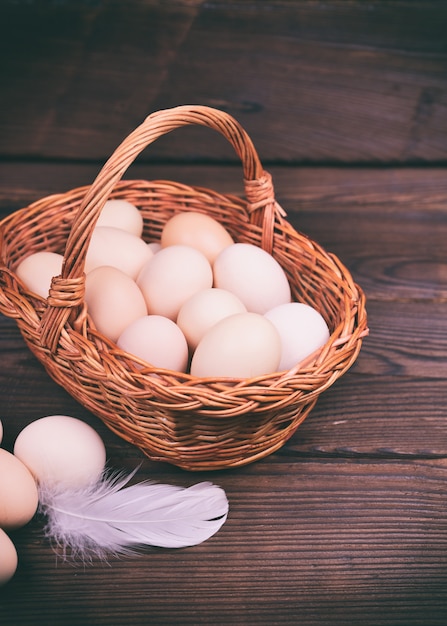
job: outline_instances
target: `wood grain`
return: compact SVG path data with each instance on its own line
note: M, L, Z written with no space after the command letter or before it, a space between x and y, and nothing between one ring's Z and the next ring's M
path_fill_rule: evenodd
M446 504L447 450L447 347L445 314L447 297L447 49L446 45L447 7L445 1L225 0L138 0L128 3L112 0L45 2L14 0L0 6L0 218L44 196L90 184L117 145L152 110L189 102L212 105L232 113L247 129L267 170L272 173L277 197L293 225L342 259L366 293L370 333L354 366L320 397L313 411L283 448L266 459L239 469L191 474L170 465L148 461L139 450L116 436L51 380L25 345L13 320L0 316L0 418L4 427L2 446L11 451L19 431L36 418L58 412L79 417L94 427L105 441L110 467L129 470L139 466L138 478L185 486L209 479L226 489L231 513L219 533L198 547L179 550L149 549L142 555L83 566L59 559L43 534L44 520L37 515L28 526L10 533L20 556L16 575L0 592L0 626L75 626L218 625L255 626L444 626L447 622L447 527ZM242 170L226 141L208 130L185 128L149 146L126 174L126 178L167 179L242 195Z
M28 624L39 619L50 625L87 623L120 626L123 622L135 624L295 624L385 624L441 624L447 615L445 537L447 529L444 511L445 461L390 461L377 463L357 460L295 461L292 465L285 460L272 458L245 470L243 477L236 471L218 475L218 483L225 488L231 503L231 514L221 532L206 543L191 549L176 551L150 550L146 556L111 562L109 566L96 565L83 569L60 561L45 547L37 522L14 535L16 543L25 560L11 588L14 592L1 597L2 624ZM19 607L16 598L20 589L25 593ZM174 475L167 472L163 478L172 480ZM51 591L51 602L45 600Z
M198 103L219 107L236 116L257 142L267 161L326 163L385 163L446 162L447 52L445 42L447 7L443 1L375 0L364 2L271 0L267 2L180 0L173 2L146 0L124 3L107 1L43 3L27 0L3 3L0 9L0 155L40 158L103 159L149 112L179 104ZM156 159L235 160L227 145L200 129L173 134L157 144L151 154Z
M447 226L445 220L445 208L447 201L447 183L444 169L405 168L399 169L365 168L293 168L274 166L268 168L273 177L277 199L287 212L291 222L297 230L303 232L335 254L347 265L370 299L405 301L413 299L443 302L447 294L447 257L444 243L447 238ZM100 165L30 164L32 163L4 163L0 171L0 209L3 213L22 207L42 197L90 184L99 172ZM239 166L186 166L134 164L127 173L126 178L163 179L175 180L189 184L209 187L222 193L243 194L242 173Z
M28 626L41 620L50 626L89 624L116 626L223 624L295 625L442 626L447 620L445 481L447 469L445 295L445 220L447 188L444 168L318 168L272 167L276 192L296 226L338 254L366 289L370 331L359 357L349 372L320 397L315 409L281 450L260 462L233 471L190 473L168 465L149 461L136 448L122 441L49 379L42 366L25 347L13 320L0 317L0 408L5 431L3 446L10 450L22 427L42 415L60 413L78 416L98 430L107 445L110 466L130 470L141 463L138 477L185 486L208 479L224 487L230 502L230 516L218 534L196 548L175 551L151 549L144 555L82 567L60 561L43 535L43 520L38 517L12 535L21 559L13 581L0 590L1 626ZM0 167L0 212L2 216L42 196L91 183L101 164L9 162ZM159 165L143 163L133 165L128 177L167 178L241 194L240 166Z

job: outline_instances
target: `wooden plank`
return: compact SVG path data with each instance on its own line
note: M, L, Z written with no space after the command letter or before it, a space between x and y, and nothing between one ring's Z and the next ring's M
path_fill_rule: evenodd
M392 213L412 215L419 211L445 211L447 204L447 185L444 167L331 167L279 166L266 163L264 168L272 174L277 199L288 213L346 212L350 217L368 212L385 217ZM76 187L91 184L106 160L90 163L65 162L59 161L36 162L28 160L18 161L13 159L0 162L0 211L11 211L52 193L62 193ZM222 193L243 195L242 165L148 163L139 161L131 165L124 177L128 179L156 180L160 179L177 181L187 184L208 187ZM260 157L264 162L264 155L259 150Z
M447 446L447 433L444 426L446 416L447 394L445 384L447 369L445 339L441 331L445 325L441 310L437 320L429 308L426 316L412 307L404 309L385 302L379 307L375 302L372 307L374 311L371 335L364 343L360 356L350 371L332 387L321 395L315 409L286 446L282 454L323 454L346 456L444 456ZM2 400L2 417L10 426L3 445L11 446L17 435L29 422L45 415L59 412L62 405L69 414L78 415L99 429L117 455L124 456L121 440L109 434L101 424L49 378L41 365L28 351L12 319L0 317L0 353L3 357L0 372L0 396ZM418 327L411 330L410 320L419 320ZM432 331L433 341L421 341L422 336L429 336ZM437 321L440 332L436 335L432 330ZM394 325L388 324L388 320L396 320ZM131 450L125 445L126 456ZM436 349L440 355L437 359L434 354ZM396 331L398 325L401 335Z
M272 174L277 199L288 213L310 214L345 211L351 221L357 214L370 213L384 218L393 213L411 216L420 211L445 211L447 204L447 184L444 167L331 167L279 166L266 163L264 168ZM18 209L25 205L52 193L62 193L79 186L90 185L107 159L93 163L85 163L54 161L41 162L11 160L0 162L0 211L5 212ZM136 162L127 171L124 178L152 180L165 179L210 188L222 193L244 195L241 165L205 164L180 164ZM259 150L260 157L264 162L264 155Z
M99 2L30 3L23 0L2 6L0 16L0 84L0 155L85 159L106 158L121 139L155 109L195 102L224 109L237 117L256 140L266 160L288 162L388 162L398 163L446 161L447 53L445 47L447 8L445 2L400 0L363 2L271 0L267 2L179 0L174 3L146 0L131 3ZM235 160L225 141L219 143L204 129L188 129L166 138L154 147L153 158Z
M370 299L393 300L421 299L442 301L447 295L447 283L445 245L447 230L445 215L447 204L447 186L444 169L323 168L300 168L274 167L269 169L272 173L278 200L287 211L289 220L293 225L339 257L351 271ZM99 169L99 165L83 165L4 163L0 171L0 209L4 214L52 193L64 192L78 186L91 184ZM224 193L243 195L241 167L150 165L135 164L127 173L127 178L167 179L208 187Z
M268 160L286 162L409 162L425 160L444 160L446 155L445 124L447 58L443 41L447 18L446 5L414 2L284 2L262 3L233 1L207 4L199 14L170 70L170 81L165 83L155 105L156 109L191 101L220 106L235 115L252 136L258 136L257 144ZM208 136L198 132L190 141L189 157L209 158ZM178 135L172 135L161 145L159 155L167 157L180 153L181 140ZM212 151L212 155L224 158L229 153Z
M157 0L140 0L130 3L101 2L30 3L26 2L8 3L0 9L1 54L0 59L0 109L5 112L0 128L0 154L80 158L102 157L111 151L120 140L150 112L150 104L156 97L178 48L196 13L199 0L165 4Z
M37 515L31 523L11 534L20 558L16 575L0 592L1 626L24 626L41 621L49 626L89 624L108 626L240 624L322 626L329 623L342 626L444 626L447 620L445 481L447 469L445 295L445 171L438 169L303 168L275 167L273 173L278 196L296 225L344 256L359 281L367 286L370 333L353 368L319 398L315 409L281 450L257 463L229 471L188 473L172 466L147 460L134 446L122 441L51 381L40 364L26 348L13 320L0 316L0 417L6 430L2 446L11 451L17 434L27 423L46 414L63 413L81 417L103 436L111 468L131 470L142 464L136 478L186 486L208 479L224 488L230 504L230 516L217 535L197 547L179 550L150 549L143 555L77 567L56 557L43 534L43 519ZM0 168L0 212L2 216L32 200L92 182L99 164L5 163ZM133 178L166 178L207 186L229 193L242 193L241 167L137 165L127 174Z
M353 371L347 374L326 392L321 395L315 408L295 434L276 455L293 463L296 458L319 456L323 459L328 455L338 458L369 459L412 458L446 458L447 438L445 430L446 408L446 397L445 380L413 376L406 377L367 375L354 375L361 368L354 367ZM360 367L369 361L364 351L359 358Z
M359 372L380 375L416 376L420 375L435 378L444 378L447 373L447 347L445 343L445 303L421 302L393 302L386 300L379 302L369 299L368 304L370 335L364 347L368 354L368 358L358 365Z
M216 536L197 547L176 551L153 549L145 555L110 561L107 567L96 562L82 569L56 559L43 537L40 520L13 534L22 560L15 578L0 598L3 626L24 626L39 620L51 625L89 623L111 626L151 624L288 624L320 625L324 624L413 625L441 625L447 616L446 570L445 461L380 461L300 460L290 465L287 459L272 458L244 469L211 475L211 479L225 488L230 504L230 517ZM189 484L199 477L167 471L162 479L181 485ZM139 478L154 477L152 472L143 470Z

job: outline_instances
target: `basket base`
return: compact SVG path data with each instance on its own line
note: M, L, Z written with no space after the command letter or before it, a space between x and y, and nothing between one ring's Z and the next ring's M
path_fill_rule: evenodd
M318 397L313 397L310 401L295 408L293 412L289 410L287 420L281 412L281 420L272 433L270 414L261 418L270 427L264 436L259 437L259 426L256 422L259 416L247 415L236 417L239 422L254 423L252 440L244 435L239 443L235 437L229 438L226 432L226 418L220 418L221 433L217 426L215 435L204 437L202 443L199 436L189 435L195 442L182 446L177 437L171 439L153 434L139 433L134 437L128 429L122 427L123 421L112 418L98 406L94 407L85 404L75 394L71 394L106 425L117 436L138 448L149 460L156 462L164 462L188 471L213 471L238 468L258 461L276 452L290 439L315 406ZM195 430L190 428L192 415L181 415L176 418L183 423L181 429L185 428L184 423L186 420L188 430ZM196 425L201 416L194 416L195 429L201 429ZM208 418L201 419L206 422Z

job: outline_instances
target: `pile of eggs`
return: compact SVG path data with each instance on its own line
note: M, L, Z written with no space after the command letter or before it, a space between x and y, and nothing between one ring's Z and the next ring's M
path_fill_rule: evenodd
M17 570L18 558L17 551L9 533L27 524L35 514L38 504L38 494L36 482L27 468L16 456L0 447L0 586L9 581ZM2 439L3 429L0 421L0 444Z
M39 505L40 489L42 485L52 489L79 489L98 480L104 471L106 460L106 451L104 443L97 432L83 421L73 417L61 415L51 415L33 421L20 432L16 439L12 453L0 446L0 586L6 584L14 575L18 566L18 554L12 538L11 532L23 527L34 517ZM2 440L3 428L0 420L0 444Z
M143 240L143 218L137 207L127 201L115 199L107 201L94 228L85 261L86 283L85 300L89 314L97 329L120 348L140 360L142 367L147 363L157 368L189 373L198 377L251 378L291 369L329 340L329 329L322 315L309 305L292 301L290 284L284 270L274 257L259 247L249 243L237 243L217 220L201 212L187 211L176 214L165 223L159 242L147 243ZM43 250L24 259L17 268L17 275L29 289L43 298L47 297L52 277L61 273L62 255Z

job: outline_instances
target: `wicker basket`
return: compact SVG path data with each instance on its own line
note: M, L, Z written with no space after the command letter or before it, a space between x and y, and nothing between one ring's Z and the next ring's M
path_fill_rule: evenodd
M0 223L0 312L15 319L26 343L53 379L118 435L138 447L151 459L165 461L189 470L210 470L240 466L262 458L280 448L293 434L312 409L320 393L328 388L353 364L360 350L363 337L368 333L364 294L338 259L292 228L275 199L270 175L264 171L250 138L232 117L218 110L201 106L182 106L153 113L126 138L106 163L92 185L44 198L10 215ZM219 221L237 241L252 243L265 249L277 259L287 274L294 299L312 305L323 315L331 331L330 339L320 351L289 371L247 380L196 378L187 374L141 366L142 362L121 351L94 328L84 302L84 262L91 234L104 203L109 198L126 199L139 207L144 217L144 239L156 242L166 221L176 212L191 210L205 212ZM205 189L167 181L122 180L123 174L142 150L159 137L177 128L192 124L202 125L220 132L232 145L242 162L246 200ZM28 291L15 274L15 267L26 256L42 249L65 254L62 274L53 279L49 297L45 300Z

